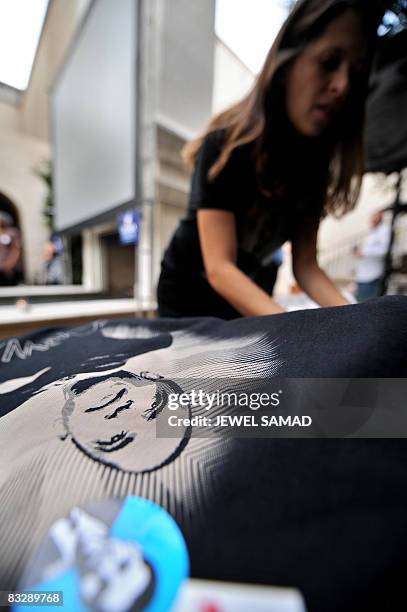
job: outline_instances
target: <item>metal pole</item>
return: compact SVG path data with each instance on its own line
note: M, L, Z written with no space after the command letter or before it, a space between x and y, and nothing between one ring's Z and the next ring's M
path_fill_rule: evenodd
M390 241L387 252L385 260L385 271L382 282L381 295L385 295L387 292L390 278L393 271L393 263L392 254L394 242L395 234L395 222L400 210L401 182L402 184L402 174L403 173L399 172L398 177L396 188L396 195L392 210L391 235Z
M141 210L141 227L139 244L135 251L135 267L136 271L135 296L139 300L141 310L150 310L153 299L153 243L154 237L153 208L155 200L156 160L156 153L157 149L155 116L157 79L157 53L154 26L155 3L150 0L137 0L137 9L136 94L136 149L135 153L136 173L136 200Z

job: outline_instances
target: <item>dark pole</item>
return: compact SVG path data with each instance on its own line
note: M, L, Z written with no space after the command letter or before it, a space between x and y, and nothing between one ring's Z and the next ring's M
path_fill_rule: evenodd
M392 252L394 243L395 233L395 225L396 219L398 215L401 211L401 204L400 199L401 191L402 173L398 172L398 178L396 188L396 196L392 208L391 236L385 260L385 271L382 282L381 295L385 295L387 291L390 277L393 272L393 267Z

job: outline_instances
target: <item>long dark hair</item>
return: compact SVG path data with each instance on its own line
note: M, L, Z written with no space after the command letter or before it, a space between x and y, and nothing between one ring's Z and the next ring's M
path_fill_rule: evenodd
M278 145L279 135L283 138L289 130L285 109L283 74L309 43L321 35L330 22L350 8L361 12L368 45L367 57L357 83L353 84L346 103L346 112L341 113L344 119L328 139L319 139L320 158L315 179L323 186L322 203L325 207L325 212L340 215L353 208L359 195L364 168L363 140L365 105L373 46L381 11L373 0L298 0L276 38L267 56L265 63L250 92L240 101L213 118L204 133L184 147L183 157L189 167L193 168L202 142L209 134L222 130L224 136L219 157L209 170L208 177L211 181L220 173L237 147L252 143L254 147L254 159L256 172L261 190L267 195L272 195L273 189L267 190L263 180L268 168L272 167L272 160L279 157ZM284 160L278 171L277 185L287 183L289 156L284 169ZM321 174L321 162L325 167L325 176Z

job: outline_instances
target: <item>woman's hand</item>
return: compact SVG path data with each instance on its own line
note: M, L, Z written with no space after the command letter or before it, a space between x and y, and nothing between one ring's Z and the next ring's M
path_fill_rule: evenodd
M349 305L350 303L341 293L334 284L320 268L317 262L317 244L318 224L308 227L304 227L300 236L293 240L292 245L292 261L293 273L299 285L308 296L322 307Z
M351 303L344 297L325 273L317 264L313 265L305 266L296 272L295 277L299 285L308 296L322 307L326 307L348 305Z
M213 289L243 315L250 316L276 314L284 311L271 297L236 266L237 255L237 240L235 218L234 214L226 211L209 209L200 209L197 213L197 218L200 243L207 279Z

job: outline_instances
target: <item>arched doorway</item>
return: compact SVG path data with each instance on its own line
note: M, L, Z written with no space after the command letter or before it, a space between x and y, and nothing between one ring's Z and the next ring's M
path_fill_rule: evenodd
M21 232L20 221L18 211L16 206L11 199L7 197L4 193L0 192L0 210L8 214L12 217L15 228L16 226Z

